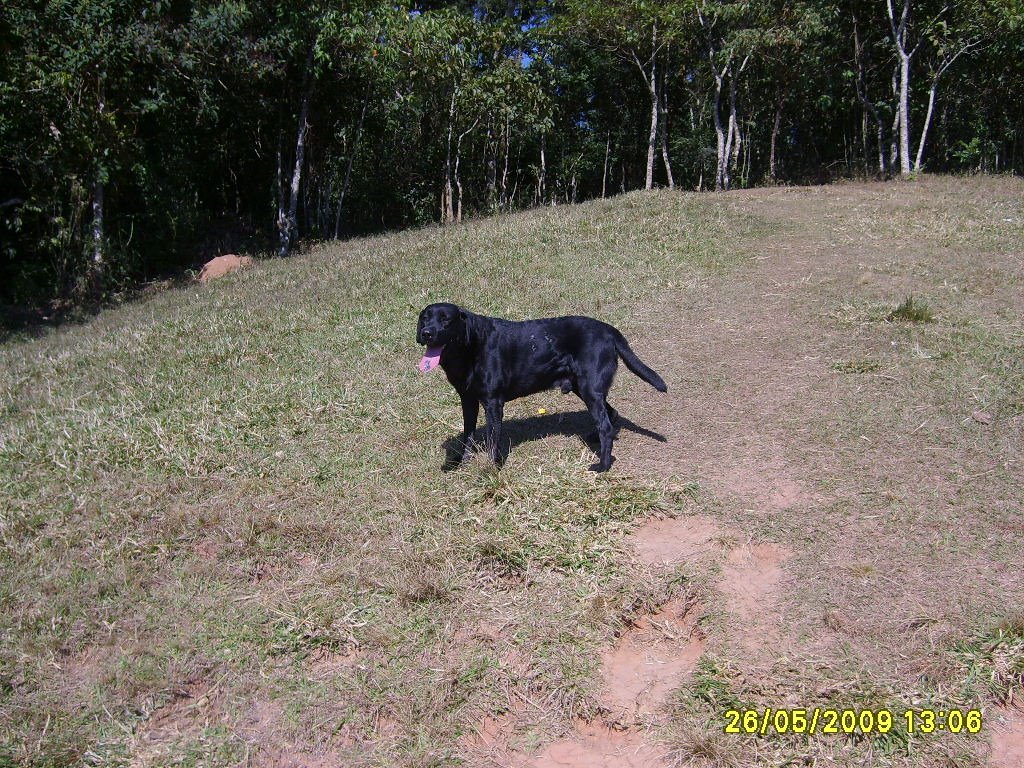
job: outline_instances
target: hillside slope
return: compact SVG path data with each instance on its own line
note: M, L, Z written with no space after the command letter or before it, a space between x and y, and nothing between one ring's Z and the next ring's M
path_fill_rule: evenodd
M841 765L981 765L1011 751L1015 711L1001 707L1024 686L1021 465L1024 424L1024 187L1018 179L927 178L914 182L691 195L662 191L339 244L118 309L87 323L0 347L0 758L27 765L585 765L760 764L829 759ZM514 402L505 410L513 450L501 473L480 462L442 474L443 444L460 430L457 398L441 376L416 372L415 317L422 306L439 299L509 318L585 313L617 324L670 388L662 396L623 371L611 399L626 420L609 476L590 475L589 421L577 399L553 392ZM725 709L889 709L896 717L886 733L725 735ZM923 733L904 712L981 710L981 734ZM934 315L926 323L890 314L911 295Z

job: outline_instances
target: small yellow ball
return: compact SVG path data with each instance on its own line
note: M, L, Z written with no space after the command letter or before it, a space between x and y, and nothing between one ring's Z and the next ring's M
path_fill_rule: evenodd
M546 412L548 411L544 408L538 408L537 413L541 415L548 413Z

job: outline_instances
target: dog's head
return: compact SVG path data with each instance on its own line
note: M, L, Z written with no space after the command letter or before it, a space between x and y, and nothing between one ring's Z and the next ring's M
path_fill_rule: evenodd
M417 343L428 346L419 366L422 371L427 371L439 364L443 348L450 343L465 340L467 313L456 305L448 303L434 303L421 310L417 326Z

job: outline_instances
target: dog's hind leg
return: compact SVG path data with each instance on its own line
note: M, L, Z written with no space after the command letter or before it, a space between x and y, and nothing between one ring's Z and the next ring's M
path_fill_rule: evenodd
M606 397L604 402L608 413L609 419L613 428L613 438L617 437L620 430L620 416L616 409L609 404Z
M620 416L616 409L612 407L606 398L604 402L609 415L609 417L614 426L620 420Z
M580 395L596 423L600 445L598 457L599 461L590 467L591 471L602 472L607 471L613 463L612 446L615 430L610 417L607 402L604 395L583 390ZM610 410L614 413L614 409Z

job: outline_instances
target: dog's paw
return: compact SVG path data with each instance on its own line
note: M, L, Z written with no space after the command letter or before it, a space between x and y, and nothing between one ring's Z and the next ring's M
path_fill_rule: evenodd
M451 452L446 457L442 466L442 471L453 471L470 460L472 456L472 452L468 451Z

